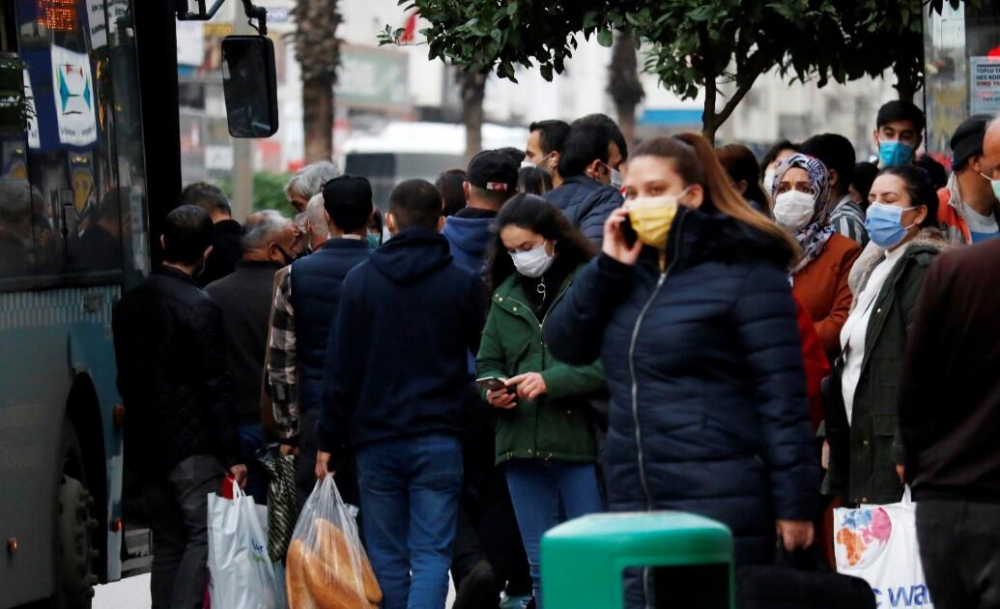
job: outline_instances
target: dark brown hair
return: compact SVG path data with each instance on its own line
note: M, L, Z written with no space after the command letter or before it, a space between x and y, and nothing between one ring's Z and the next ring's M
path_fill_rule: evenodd
M754 154L748 147L738 144L729 144L715 149L716 154L720 163L734 182L744 181L748 185L744 197L748 202L757 203L764 210L771 210L771 200L764 192L760 182L761 169Z
M576 229L560 210L541 197L528 194L519 194L507 201L496 218L496 235L487 266L487 274L491 293L516 270L500 236L503 229L511 224L534 232L555 243L555 251L561 262L572 269L589 260L597 253L597 248Z

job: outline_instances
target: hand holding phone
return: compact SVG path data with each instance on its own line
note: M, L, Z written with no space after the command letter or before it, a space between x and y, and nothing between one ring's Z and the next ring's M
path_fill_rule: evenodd
M506 379L495 377L484 377L476 380L476 385L478 389L485 391L492 391L507 390Z

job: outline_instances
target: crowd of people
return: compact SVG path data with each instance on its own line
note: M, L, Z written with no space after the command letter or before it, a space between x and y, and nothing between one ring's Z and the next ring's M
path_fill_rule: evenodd
M750 149L734 143L715 149L698 133L650 138L631 148L614 121L603 115L532 123L525 150L487 150L431 181L407 180L392 189L385 215L375 207L370 182L323 161L294 174L285 190L297 218L262 210L238 225L222 192L207 183L187 186L159 240L165 262L118 304L113 323L121 393L130 409L126 458L143 472L143 496L156 544L151 585L154 607L201 607L206 577L206 498L228 472L263 504L268 476L257 459L271 445L296 459L298 500L303 504L318 479L333 475L346 501L359 507L364 542L388 609L444 608L450 574L456 589L455 608L542 607L539 543L545 532L564 521L600 511L683 510L717 519L733 532L736 567L773 563L779 553L830 551L830 505L861 506L896 503L912 487L923 566L937 607L989 606L1000 602L1000 456L993 437L1000 426L1000 299L991 288L1000 271L1000 122L973 115L953 133L950 178L920 148L925 115L913 104L893 100L879 109L873 134L878 163L858 163L850 140L830 133L775 145L759 163ZM626 573L628 607L654 606L654 587L648 571Z

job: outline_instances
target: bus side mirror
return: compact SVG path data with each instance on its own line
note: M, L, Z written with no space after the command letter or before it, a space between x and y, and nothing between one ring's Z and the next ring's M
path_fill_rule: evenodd
M227 36L222 42L222 67L224 94L227 113L229 133L236 138L267 138L278 131L278 112L274 47L272 41L263 35Z

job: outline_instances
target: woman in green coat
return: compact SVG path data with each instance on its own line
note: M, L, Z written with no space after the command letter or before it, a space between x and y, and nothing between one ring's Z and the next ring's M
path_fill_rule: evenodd
M933 186L923 171L911 166L884 169L872 184L866 225L871 241L851 271L851 287L855 294L855 302L841 333L842 354L828 388L832 402L827 409L827 436L830 443L829 475L825 484L827 493L840 495L847 505L899 503L904 493L902 464L905 454L898 430L898 397L906 340L924 278L932 262L948 243L937 222L938 198Z
M504 388L484 391L487 402L499 412L495 443L497 465L503 462L510 492L532 576L536 606L541 608L539 558L539 542L544 532L566 519L602 511L595 465L596 459L589 400L606 388L600 363L583 366L569 366L553 358L543 340L542 329L547 315L571 286L575 272L593 256L593 247L569 222L561 212L539 196L521 194L508 201L497 216L497 239L488 269L491 288L495 289L477 361L479 379L503 379Z

